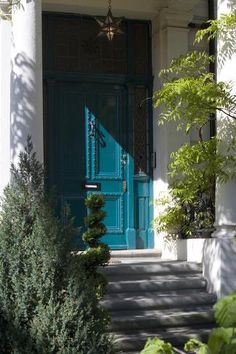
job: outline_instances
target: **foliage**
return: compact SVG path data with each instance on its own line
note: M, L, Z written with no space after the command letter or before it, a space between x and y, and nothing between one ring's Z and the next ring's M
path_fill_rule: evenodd
M233 293L225 297L218 301L214 307L214 311L215 317L217 323L220 327L213 330L210 335L208 342L208 346L210 350L210 353L215 354L236 354L236 290Z
M184 209L184 207L181 203L180 199L174 195L172 189L169 189L165 194L159 197L155 203L161 210L157 216L154 220L154 227L158 233L164 232L168 232L168 236L174 237L183 236L185 233L185 226L188 224L187 215Z
M106 215L106 213L100 208L103 208L105 204L104 197L99 194L92 194L86 199L85 204L90 211L88 216L85 218L85 222L89 229L83 234L83 239L90 247L85 251L83 255L84 263L88 275L93 281L96 286L98 298L104 294L106 286L106 280L103 274L99 273L97 269L100 266L105 266L109 262L110 256L110 251L108 246L100 241L101 237L106 234L106 227L102 222Z
M160 74L164 81L163 85L159 90L154 93L154 106L162 109L160 116L160 123L162 124L167 121L176 121L179 129L184 128L188 134L191 128L201 129L209 121L209 117L218 110L229 112L235 109L236 103L236 98L231 92L231 87L223 82L216 82L214 73L209 73L209 64L214 61L213 57L208 55L204 52L199 52L195 51L182 56L177 59L172 60L169 68L161 71Z
M218 301L214 307L214 312L216 321L221 327L213 329L210 334L209 339L207 344L203 343L196 339L191 339L184 345L184 351L199 354L236 354L236 290L233 293L225 297ZM165 354L169 354L176 353L170 343L166 343L158 338L151 339L149 338L146 343L144 349L140 354L154 354L158 353Z
M171 344L164 341L158 338L149 338L146 343L144 348L140 354L174 354L174 352L173 348Z
M175 152L171 154L172 161L169 165L169 173L171 185L170 192L171 197L174 202L159 200L159 203L167 203L167 208L155 220L155 225L158 232L165 231L170 232L171 228L181 230L182 235L188 236L196 234L199 231L206 229L212 229L214 221L214 187L216 176L221 183L226 181L235 174L235 166L236 162L235 155L235 148L234 144L229 147L227 156L215 151L220 141L215 137L205 141L199 142L192 145L187 144L183 145Z
M201 141L191 145L187 144L181 146L177 151L172 153L171 156L172 160L169 166L169 173L174 189L173 193L185 202L194 202L194 201L199 193L204 194L209 194L209 198L214 199L214 183L216 176L221 183L226 181L235 174L235 169L236 161L235 154L236 146L233 144L229 147L227 155L216 151L219 144L220 140L214 137L206 141Z
M219 326L227 328L230 327L236 327L236 292L235 290L232 294L225 297L218 301L216 305L214 307L216 321Z
M211 353L207 345L203 343L196 339L191 339L185 344L184 349L187 352L193 352L199 354L211 354Z
M98 354L110 353L110 341L107 335L108 316L99 305L94 286L84 270L81 256L70 254L73 246L74 231L71 219L68 214L63 222L54 216L51 200L44 191L44 172L42 166L37 160L30 139L26 148L20 155L18 168L11 166L12 182L5 190L2 202L0 216L0 352L7 354L15 353L46 354L65 353Z
M209 66L216 59L204 52L194 51L173 60L168 68L161 71L160 76L163 81L163 85L154 95L154 106L161 109L159 124L163 124L174 121L178 129L183 129L187 135L197 129L199 138L195 143L182 145L176 152L171 154L171 161L169 165L170 187L170 193L175 205L164 208L164 212L156 218L155 225L158 231L169 231L175 227L186 236L196 234L196 231L205 229L213 230L215 208L214 203L215 181L222 183L235 176L235 165L236 159L235 154L236 146L233 132L231 139L227 136L228 147L223 151L218 148L222 145L219 139L214 138L204 141L203 129L214 116L216 111L223 113L230 119L236 119L236 97L232 92L231 86L223 82L216 82L214 74L209 72ZM221 16L219 20L208 21L209 27L197 33L196 41L198 42L207 36L209 40L221 35L224 50L226 56L235 52L233 45L235 43L236 11L229 14ZM222 125L221 130L227 129Z
M227 36L229 32L230 31L235 29L236 27L236 10L233 11L227 14L223 14L216 20L211 20L207 21L208 27L204 29L198 31L196 35L196 42L198 43L204 39L205 36L209 40L210 40L220 36L221 37L226 35ZM231 37L227 39L231 41Z

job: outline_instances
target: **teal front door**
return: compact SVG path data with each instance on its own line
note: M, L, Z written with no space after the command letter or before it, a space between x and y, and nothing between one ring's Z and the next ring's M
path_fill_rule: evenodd
M57 103L50 126L50 138L49 143L52 156L50 160L54 161L50 173L51 179L50 184L56 184L62 205L68 204L75 218L76 226L83 227L86 210L84 206L84 200L89 193L102 193L105 198L105 208L107 215L105 222L107 229L107 234L103 239L111 248L120 249L128 248L133 241L134 231L128 226L128 208L134 210L133 202L134 198L130 193L128 180L131 170L131 157L128 150L127 117L126 107L127 93L124 87L118 85L84 84L65 82L57 82L54 86L55 99ZM127 198L129 195L129 203Z
M44 112L45 160L49 186L56 186L61 209L68 204L78 229L77 238L79 246L84 247L81 236L85 228L84 219L87 213L84 202L89 193L101 193L105 196L107 216L105 222L108 231L103 240L113 249L153 248L153 233L151 225L152 215L152 179L155 162L152 146L152 111L150 97L152 93L151 36L151 23L147 21L133 20L123 20L121 24L123 34L108 41L106 37L96 36L99 30L97 22L90 16L63 14L43 13L43 56L44 78Z

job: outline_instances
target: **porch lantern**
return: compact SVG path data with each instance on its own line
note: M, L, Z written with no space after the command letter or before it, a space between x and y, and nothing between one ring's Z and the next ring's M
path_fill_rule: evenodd
M111 41L115 35L123 34L123 32L120 28L120 24L122 20L122 18L117 18L115 19L112 14L111 4L111 0L108 0L108 12L104 20L102 20L99 18L95 18L97 22L101 28L99 34L98 32L98 36L107 36L108 40Z

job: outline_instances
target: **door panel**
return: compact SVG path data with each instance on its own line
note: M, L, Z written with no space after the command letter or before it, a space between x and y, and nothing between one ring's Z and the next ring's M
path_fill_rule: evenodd
M62 205L68 204L75 218L76 226L83 228L84 218L87 212L83 202L89 193L103 193L106 203L105 209L107 214L105 221L108 230L104 240L112 248L127 248L126 236L127 222L124 218L127 194L123 184L126 180L128 165L124 159L127 154L124 149L126 133L124 127L125 106L126 94L122 86L100 85L94 86L75 83L57 82L54 87L55 101L55 110L49 128L49 149L51 153L49 160L49 169L51 177L51 183L56 185ZM99 186L98 190L94 192L84 187L90 184ZM78 239L82 237L78 235Z

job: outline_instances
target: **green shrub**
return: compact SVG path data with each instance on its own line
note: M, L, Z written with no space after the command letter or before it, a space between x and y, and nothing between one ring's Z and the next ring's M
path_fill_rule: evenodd
M87 273L88 277L92 280L96 287L96 292L99 299L104 295L106 288L107 282L105 277L102 273L98 271L98 267L105 266L109 262L110 256L110 252L109 247L100 240L103 235L105 235L107 230L105 225L102 222L106 215L105 211L101 210L105 205L105 201L103 195L99 194L92 194L86 199L85 204L89 210L89 215L85 218L85 222L88 228L88 229L83 235L83 241L87 243L89 247L83 254L85 268L87 269Z
M29 139L25 152L20 154L18 168L11 166L12 182L5 190L2 202L0 216L0 352L6 354L53 354L58 353L67 354L99 354L112 352L110 340L106 333L108 322L108 317L105 311L99 306L94 284L87 276L81 256L72 255L74 232L72 220L67 214L63 222L56 218L50 200L44 192L44 171L32 150L32 145Z

